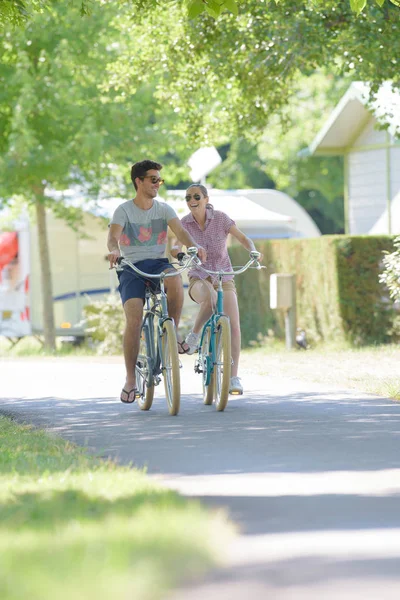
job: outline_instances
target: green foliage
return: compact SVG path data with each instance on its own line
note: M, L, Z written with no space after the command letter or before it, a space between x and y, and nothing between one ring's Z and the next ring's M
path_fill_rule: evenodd
M160 4L159 11L153 13L140 29L127 22L120 23L126 40L123 55L109 67L112 85L116 82L126 90L135 88L138 79L157 81L157 97L179 115L176 127L182 134L206 143L240 134L253 141L263 132L272 115L279 113L284 126L287 115L284 109L297 89L299 78L310 75L322 67L333 73L372 82L374 91L382 81L390 80L399 85L398 53L399 43L399 14L397 8L387 3L382 7L370 2L359 16L354 15L347 0L318 2L290 0L266 3L254 0L241 3L238 17L224 11L216 20L204 12L200 18L188 21L186 12L176 3Z
M125 326L125 317L119 294L110 294L106 299L93 302L86 305L83 310L84 314L84 324L85 335L93 342L98 355L108 355L121 354L122 348L123 331Z
M189 19L194 19L205 13L209 14L212 18L217 19L223 12L228 11L237 17L241 10L246 9L246 2L241 0L130 0L120 0L120 4L127 4L139 19L142 13L146 14L162 5L168 3L183 6ZM16 25L21 25L29 19L36 12L42 12L51 8L55 0L2 0L0 7L0 26L9 23ZM81 16L90 15L93 9L94 0L66 0L73 8L78 6ZM349 0L351 9L358 14L367 6L367 0ZM386 0L369 0L370 5L375 1L379 6L383 6ZM275 0L276 4L280 3L285 4L285 0ZM394 4L398 7L398 0L390 0ZM324 0L316 0L319 4L324 5ZM270 3L266 0L264 4Z
M398 339L397 315L384 293L379 278L382 268L382 251L393 249L393 240L389 236L323 236L319 238L265 241L257 243L257 247L264 255L264 263L269 270L257 275L257 282L252 280L255 274L247 273L237 278L244 343L256 339L258 333L264 334L274 326L279 336L283 336L283 315L269 309L269 274L276 272L297 274L297 325L306 331L308 340L320 341L324 340L347 341L355 345L386 343ZM231 247L230 252L234 264L240 264L245 258L240 247Z
M216 188L221 189L267 188L271 188L275 187L275 183L268 174L268 162L260 158L256 144L242 138L233 139L231 143L217 148L223 162L207 176L207 182Z
M113 22L118 16L118 7L110 3L93 5L90 18L82 19L78 7L65 1L49 6L45 13L34 16L25 29L6 30L0 42L0 197L7 199L18 193L27 201L33 201L44 192L46 205L55 206L48 191L59 190L84 183L83 196L97 196L100 187L111 194L125 192L121 181L130 186L128 166L134 161L152 153L157 147L158 159L168 158L170 163L184 145L184 141L166 133L170 130L168 121L175 113L168 109L161 111L153 95L153 85L137 83L135 91L128 96L115 86L110 92L105 92L101 85L107 80L106 67L117 59L123 46L120 29ZM125 172L121 178L121 167Z
M215 188L229 189L275 187L289 194L303 206L316 222L322 233L342 233L344 229L343 174L343 161L341 157L310 157L307 153L301 152L313 139L347 87L349 82L344 78L333 77L320 70L311 76L299 78L297 88L284 111L286 127L283 131L279 118L271 117L268 126L262 134L260 141L235 138L228 144L218 147L223 163L206 178Z
M383 252L393 248L393 238L388 236L347 236L335 242L340 308L341 316L345 333L349 340L358 345L370 343L388 343L396 333L393 329L395 325L396 315L379 281L379 276L382 271L382 258Z
M384 269L380 276L380 282L386 286L392 299L396 301L400 301L400 237L396 237L393 244L395 249L392 253L386 252L383 261Z

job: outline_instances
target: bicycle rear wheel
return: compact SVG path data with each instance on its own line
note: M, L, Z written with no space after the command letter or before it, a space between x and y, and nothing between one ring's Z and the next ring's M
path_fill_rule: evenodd
M231 370L231 334L229 318L225 316L221 316L218 321L216 336L216 363L214 366L214 395L216 410L223 411L227 405L229 393Z
M213 401L214 389L214 370L211 374L211 363L209 353L209 348L211 332L211 328L207 327L202 340L201 346L199 350L200 365L202 370L203 401L205 405L211 405Z
M136 386L140 394L138 400L138 404L141 410L149 410L152 406L154 394L154 388L153 365L149 327L149 323L147 322L143 324L140 337L140 341L139 354L137 359L135 371L136 377Z
M162 325L161 358L167 404L170 415L177 415L180 407L180 369L176 334L174 325L171 320L165 320Z

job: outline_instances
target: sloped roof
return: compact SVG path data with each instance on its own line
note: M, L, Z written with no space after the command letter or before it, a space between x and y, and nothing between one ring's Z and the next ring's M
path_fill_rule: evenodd
M360 82L353 82L333 111L330 116L309 147L309 153L314 155L333 154L342 154L351 143L357 133L368 120L368 118L375 118L378 122L389 125L388 129L391 135L400 135L400 93L392 88L390 83L383 84L374 98L370 100L370 89L367 84Z

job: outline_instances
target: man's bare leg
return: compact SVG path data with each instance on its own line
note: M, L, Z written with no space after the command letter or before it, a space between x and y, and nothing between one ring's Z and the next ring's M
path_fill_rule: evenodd
M123 400L127 402L132 401L132 395L127 393L135 388L136 384L135 373L135 366L139 350L140 338L140 332L143 314L143 300L140 298L133 298L126 301L124 305L124 309L126 320L125 329L123 339L123 345L126 373L126 379L124 388L127 392L122 392Z
M176 330L178 333L178 328L182 311L184 299L184 293L182 279L180 275L175 276L165 280L165 287L167 295L167 303L169 316L173 318L174 320ZM181 338L177 332L177 337L178 343L181 343Z

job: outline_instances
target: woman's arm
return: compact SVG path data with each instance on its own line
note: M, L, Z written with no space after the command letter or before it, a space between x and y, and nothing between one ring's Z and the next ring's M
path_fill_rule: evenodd
M247 249L249 252L253 251L257 251L257 250L252 240L246 236L243 232L236 227L236 225L232 225L229 231L229 233L239 241L243 247ZM263 254L260 254L260 262L263 258Z
M230 229L229 228L229 233L239 241L243 247L245 247L249 252L252 251L256 251L255 245L254 245L253 241L249 238L240 230L235 226L237 225L232 225Z

